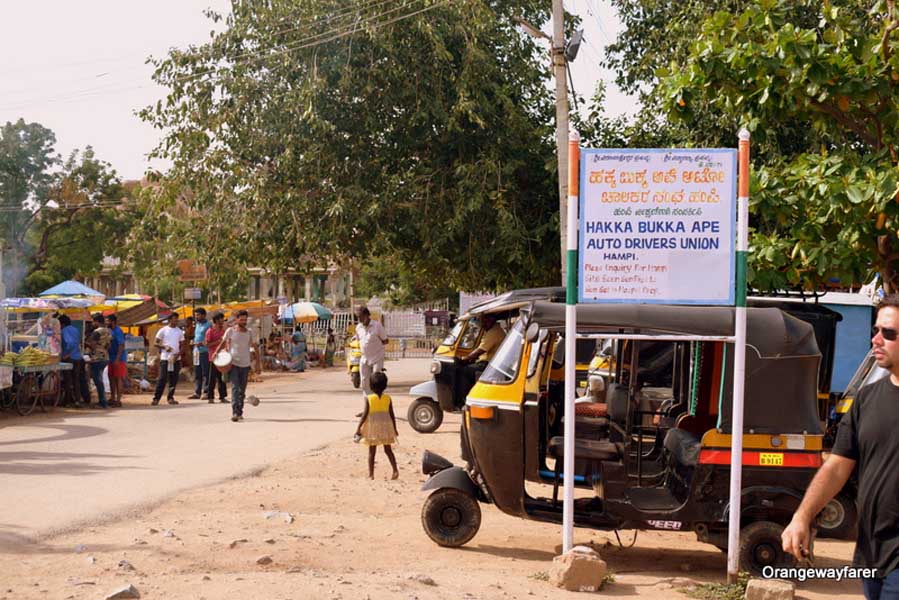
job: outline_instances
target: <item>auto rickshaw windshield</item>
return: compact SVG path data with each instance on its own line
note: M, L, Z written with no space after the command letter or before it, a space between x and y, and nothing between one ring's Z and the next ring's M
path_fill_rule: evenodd
M489 363L480 380L490 383L496 384L511 383L515 378L519 368L524 336L525 320L519 318L506 336L503 342Z
M441 344L448 346L453 346L458 338L465 324L465 321L459 319L447 336L443 340Z

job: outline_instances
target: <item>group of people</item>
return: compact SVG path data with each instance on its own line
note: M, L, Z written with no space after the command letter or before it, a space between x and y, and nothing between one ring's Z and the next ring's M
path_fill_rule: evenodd
M91 407L91 397L88 385L88 371L97 391L97 408L120 407L124 380L127 375L125 337L123 330L118 325L116 314L104 316L96 312L87 326L85 348L81 344L81 332L73 325L69 316L64 314L54 318L59 322L59 349L60 361L72 364L72 370L62 371L62 404L77 407ZM106 369L110 390L108 399L103 374ZM52 334L48 338L51 348L56 342Z
M213 313L211 324L207 319L207 312L203 307L195 309L190 340L186 340L185 331L177 326L177 320L171 316L163 321L163 325L156 334L153 346L159 350L159 375L151 404L158 405L165 393L168 404L178 404L175 395L185 349L190 347L195 377L193 394L188 399L206 399L208 403L215 403L216 392L220 403L228 403L226 386L222 372L214 366L217 355L226 351L230 356L228 376L231 386L232 421L237 422L243 420L243 411L254 352L259 353L259 342L255 330L247 327L249 316L247 310L240 310L235 314L233 326L225 327L224 313L219 312Z

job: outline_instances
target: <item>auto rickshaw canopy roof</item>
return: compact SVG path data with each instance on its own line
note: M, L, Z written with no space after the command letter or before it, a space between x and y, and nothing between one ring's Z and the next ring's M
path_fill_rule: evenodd
M577 329L579 333L615 334L634 333L649 335L705 336L732 336L734 332L735 312L734 307L631 304L580 304L577 308ZM811 325L776 308L747 308L747 344L753 347L760 357L803 356L820 356ZM531 304L530 320L538 323L541 328L562 330L565 325L565 304L538 301Z
M512 290L490 299L472 306L462 318L469 318L476 315L483 314L503 313L509 311L516 311L536 301L564 302L566 295L566 288L557 286L555 287L531 288Z

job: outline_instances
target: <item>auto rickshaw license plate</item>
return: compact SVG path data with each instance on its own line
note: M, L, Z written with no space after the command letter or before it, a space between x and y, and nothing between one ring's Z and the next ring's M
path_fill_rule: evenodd
M764 466L783 466L784 455L781 453L760 453L759 460L759 465Z

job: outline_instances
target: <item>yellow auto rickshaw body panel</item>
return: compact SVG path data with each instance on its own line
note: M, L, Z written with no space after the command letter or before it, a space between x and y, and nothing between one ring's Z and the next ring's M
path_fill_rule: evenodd
M532 344L524 342L525 346L522 352L518 369L515 379L511 382L498 384L479 380L470 391L466 400L466 404L475 404L499 406L509 408L513 407L517 409L524 400L524 396L528 359L532 350Z

